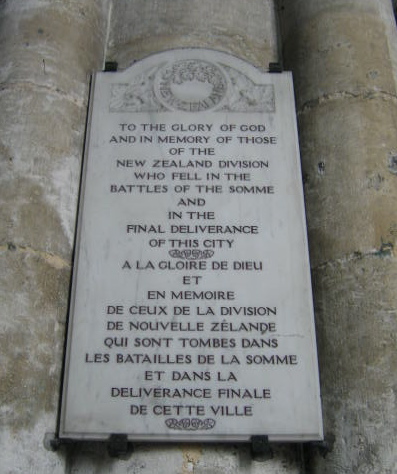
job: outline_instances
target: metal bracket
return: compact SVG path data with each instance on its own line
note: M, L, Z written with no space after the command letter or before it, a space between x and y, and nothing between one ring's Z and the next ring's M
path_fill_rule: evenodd
M118 68L118 63L115 61L106 61L105 63L104 72L117 72Z
M277 62L273 62L269 63L269 73L281 73L283 72L283 68L281 64Z
M109 456L113 458L117 458L125 456L133 451L133 447L132 444L128 442L128 438L126 434L111 434L109 438L107 447Z
M262 462L269 460L273 458L273 451L270 446L268 436L262 435L257 436L251 436L251 451L252 457L255 461Z
M62 443L60 439L56 434L51 432L47 432L46 434L45 432L43 443L46 450L55 452L59 449Z
M108 439L107 444L107 450L110 457L115 458L120 458L124 457L133 452L133 447L132 443L128 442L128 438L126 434L111 434ZM80 442L78 441L65 438L61 438L55 433L47 432L45 434L43 442L45 449L55 452L59 450L63 445L69 445Z
M332 451L332 447L330 441L329 443L326 439L322 441L314 441L310 443L313 448L317 448L319 455L324 458Z

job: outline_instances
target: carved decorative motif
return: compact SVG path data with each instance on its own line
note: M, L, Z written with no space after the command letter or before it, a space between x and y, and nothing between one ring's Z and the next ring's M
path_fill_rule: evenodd
M155 95L153 86L155 77L155 73L159 67L155 67L139 75L135 76L130 83L125 83L113 84L111 87L110 112L133 112L137 113L142 112L155 112L168 111L158 100Z
M228 99L227 104L220 110L235 112L275 112L275 101L274 88L272 84L264 85L257 85L245 75L238 71L225 65L224 68L228 74L231 85L229 89Z
M174 258L184 259L189 260L197 260L210 258L214 255L214 251L210 250L188 249L179 250L177 249L173 249L169 251L169 255Z
M216 64L197 59L187 59L159 65L134 77L130 83L112 84L109 110L113 112L163 112L179 110L185 112L198 112L211 110L215 112L275 112L275 105L274 88L272 84L255 84L249 77L233 68L222 64Z
M209 430L214 428L216 424L215 420L211 418L204 419L194 418L186 418L180 419L170 418L164 421L166 425L169 429L180 430L192 431L205 430Z
M173 110L179 110L189 112L195 112L213 109L221 103L226 95L227 87L226 77L218 66L205 61L197 60L181 60L167 65L159 70L156 76L155 87L155 93L160 102L167 107Z

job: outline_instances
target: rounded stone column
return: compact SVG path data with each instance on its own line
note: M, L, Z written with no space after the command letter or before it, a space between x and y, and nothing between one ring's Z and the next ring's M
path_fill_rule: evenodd
M397 158L396 35L391 0L349 0L297 0L293 2L281 0L279 6L281 19L285 67L294 72L299 123L300 141L307 210L309 239L315 295L315 306L325 430L331 451L324 459L317 450L310 451L309 472L324 474L356 473L365 474L393 474L397 465L395 442L397 431L396 383L397 277L396 245L397 231Z
M0 435L1 439L0 464L2 472L30 472L53 473L64 472L63 458L45 450L43 444L45 432L55 430L69 284L85 120L90 72L101 67L107 14L106 1L46 0L0 1L0 101L1 106L0 127L1 228L0 233L1 282L0 389L1 409Z

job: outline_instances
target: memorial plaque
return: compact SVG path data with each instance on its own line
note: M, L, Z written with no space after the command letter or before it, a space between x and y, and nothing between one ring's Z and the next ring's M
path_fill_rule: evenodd
M59 436L74 439L106 439L113 433L126 434L130 440L248 441L252 435L267 435L270 441L301 441L322 439L322 424L312 300L292 82L290 73L266 74L230 55L202 49L183 49L153 55L122 72L95 74L91 101L72 291Z

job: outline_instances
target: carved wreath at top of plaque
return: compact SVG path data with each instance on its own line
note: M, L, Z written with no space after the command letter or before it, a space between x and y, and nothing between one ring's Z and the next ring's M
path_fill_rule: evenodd
M226 64L195 58L163 62L133 76L129 83L117 83L112 85L109 112L165 112L169 111L200 112L208 111L221 112L275 112L275 105L274 88L272 84L257 84L244 73Z
M197 60L181 60L165 66L157 73L155 84L155 92L157 97L165 106L175 110L188 111L202 111L212 109L218 105L225 97L227 86L226 78L218 66L205 61Z

